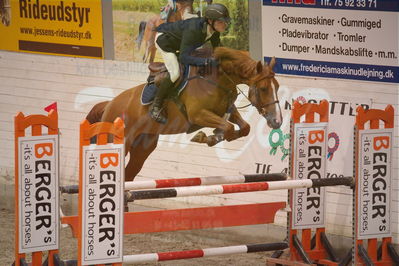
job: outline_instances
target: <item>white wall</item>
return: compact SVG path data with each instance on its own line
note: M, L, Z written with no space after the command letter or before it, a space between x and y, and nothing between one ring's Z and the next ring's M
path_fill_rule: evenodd
M55 101L58 101L59 123L61 134L61 185L77 183L78 151L78 131L80 123L94 103L111 98L126 89L144 82L147 74L146 65L133 63L18 53L0 51L0 144L2 148L0 155L0 183L9 185L13 183L14 167L13 116L20 110L26 115L44 113L43 108ZM171 177L183 177L254 173L256 168L255 162L267 163L266 158L270 148L264 141L269 131L252 107L242 111L244 117L248 117L252 127L251 135L244 139L229 143L220 144L213 148L189 142L192 136L182 135L162 137L157 150L150 156L137 180ZM310 98L313 93L331 96L331 98L369 99L373 108L385 108L386 104L391 104L399 111L399 88L397 84L387 84L310 78L278 76L281 87L279 95L288 99L302 92L307 93ZM161 201L148 201L148 203L164 207L171 207L183 204L208 205L279 201L286 201L286 190L265 192L189 198ZM327 199L327 226L329 232L340 235L351 236L351 191L345 188L328 188ZM395 121L395 138L393 158L394 169L393 192L393 228L395 242L399 244L399 213L398 146L399 138L398 134L399 116L396 110ZM276 223L285 227L285 213L279 212ZM3 195L6 190L2 184L1 189ZM352 128L353 124L345 126ZM1 204L5 204L3 197Z

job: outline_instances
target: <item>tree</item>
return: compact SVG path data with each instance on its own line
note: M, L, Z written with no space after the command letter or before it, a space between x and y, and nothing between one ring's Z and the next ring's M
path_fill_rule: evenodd
M249 48L249 30L248 25L249 27L248 9L247 0L237 0L236 3L236 7L233 14L233 33L235 37L235 47L232 48L243 50L248 50Z
M249 50L249 26L248 9L248 5L247 0L239 0L233 1L225 0L223 3L229 8L232 19L232 23L228 32L227 35L222 38L222 42L225 46L236 49L245 50Z

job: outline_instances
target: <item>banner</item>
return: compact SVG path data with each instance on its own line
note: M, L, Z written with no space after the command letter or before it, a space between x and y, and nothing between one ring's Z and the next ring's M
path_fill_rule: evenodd
M58 249L59 243L59 196L58 192L59 182L59 156L58 151L59 135L49 135L47 136L38 136L22 137L18 138L19 170L19 202L24 203L19 206L19 253L28 253L37 251L52 250Z
M295 163L292 175L293 179L315 179L326 178L327 135L328 123L300 123L294 125L294 163ZM319 188L301 188L293 190L293 229L312 228L316 228L325 227L325 188L317 187Z
M82 203L83 209L82 228L82 265L90 265L98 263L105 263L121 262L123 259L123 241L124 189L124 146L121 144L109 144L107 145L92 145L83 147L83 178Z
M14 51L64 55L97 58L104 58L103 53L103 40L101 0L93 0L89 1L77 0L9 0L7 1L1 1L0 12L2 19L0 26L0 34L2 40L0 43L0 49Z
M312 0L291 1L263 0L262 20L263 54L267 58L274 56L278 58L279 65L275 69L277 73L306 76L312 76L396 83L399 82L398 40L399 2L395 0Z
M358 217L357 234L359 239L368 239L386 237L391 236L391 204L392 186L391 165L393 137L393 129L372 129L368 130L359 130L359 162L358 169L359 173L358 190L359 195L357 204L358 206Z

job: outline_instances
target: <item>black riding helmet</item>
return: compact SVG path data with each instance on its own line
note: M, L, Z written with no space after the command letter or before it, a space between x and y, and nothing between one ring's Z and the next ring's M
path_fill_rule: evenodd
M228 24L230 23L230 19L229 12L227 8L227 7L222 4L214 3L216 4L211 4L207 6L204 17L211 20L220 20L225 22Z

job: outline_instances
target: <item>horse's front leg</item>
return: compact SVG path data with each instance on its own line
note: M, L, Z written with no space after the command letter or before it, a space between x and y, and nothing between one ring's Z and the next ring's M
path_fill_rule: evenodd
M210 146L212 146L223 140L231 141L239 137L237 133L234 129L234 125L229 121L219 116L214 113L207 110L202 110L195 115L190 117L190 121L194 124L205 127L215 128L216 129L223 132L223 136L222 137L215 135L207 137L204 133L200 132L191 140L195 142L206 143Z
M238 125L239 129L239 131L238 133L239 137L243 137L248 135L250 131L250 125L243 119L241 115L238 111L236 107L234 106L230 116L228 120L237 125Z

